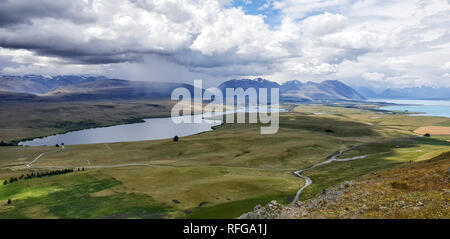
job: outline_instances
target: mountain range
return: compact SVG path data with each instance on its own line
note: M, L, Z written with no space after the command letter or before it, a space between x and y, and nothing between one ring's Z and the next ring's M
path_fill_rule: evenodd
M192 85L180 83L148 82L131 81L116 79L110 79L103 76L92 76L74 75L47 77L36 75L28 75L26 76L0 76L0 100L5 101L13 101L17 100L30 101L68 101L91 100L135 99L170 99L173 90L180 87L187 88L192 93L194 89Z
M392 88L385 89L366 87L355 87L355 89L363 95L368 98L375 99L407 99L426 100L439 99L450 100L450 88L442 88L422 87L402 88L390 89Z
M23 76L0 76L0 88L2 91L17 92L21 93L38 94L45 94L56 88L79 84L86 83L94 82L102 80L107 80L108 78L101 76L68 75L49 77L38 75L25 75Z
M151 82L131 81L116 79L112 79L102 76L69 75L61 76L47 77L38 75L28 75L24 76L0 76L0 100L7 101L23 100L30 101L61 101L127 99L169 99L171 95L172 90L179 87L183 87L188 89L192 92L194 88L191 84ZM260 78L254 79L242 79L225 81L217 87L225 93L226 88L242 88L246 90L251 87L256 89L265 88L280 88L281 101L323 101L346 100L363 100L366 98L350 87L339 81L324 81L320 83L309 82L303 83L299 81L289 81L281 85L275 82Z
M320 82L321 83L309 82L303 83L296 80L286 82L281 84L260 78L254 79L231 80L223 83L217 87L224 92L226 88L241 88L245 89L252 87L257 89L262 88L280 88L280 96L282 101L326 101L347 100L356 101L365 100L365 97L361 95L352 88L337 80L331 80Z

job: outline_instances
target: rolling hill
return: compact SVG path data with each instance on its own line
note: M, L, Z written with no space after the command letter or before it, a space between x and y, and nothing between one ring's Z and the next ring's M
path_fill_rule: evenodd
M103 76L76 76L78 75L48 77L33 75L26 76L0 76L0 91L4 92L0 94L0 100L17 101L27 101L31 100L38 101L72 101L95 100L138 99L170 99L173 89L180 87L186 88L193 92L193 86L188 84L176 83L154 82L144 82L130 81L115 79L110 79Z
M5 91L22 93L35 94L45 94L51 91L56 88L61 87L78 84L93 82L101 80L106 80L107 78L103 76L95 76L73 75L69 75L48 77L39 75L25 75L23 76L0 76L0 90Z

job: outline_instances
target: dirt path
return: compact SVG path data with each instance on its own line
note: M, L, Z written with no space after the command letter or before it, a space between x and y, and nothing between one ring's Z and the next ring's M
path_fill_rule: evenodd
M57 152L61 150L56 150L54 151L50 151L44 152L37 156L36 158L26 165L26 167L30 168L34 162L35 163L37 161L44 155L51 152Z
M328 158L327 160L309 167L294 172L295 175L305 180L305 185L298 190L296 195L292 203L293 204L297 202L303 190L305 189L312 184L312 179L304 175L301 174L304 172L310 170L322 165L328 164L334 162L342 162L355 160L360 159L367 157L366 155L362 156L358 156L350 158L340 159L338 157L342 156L344 152L348 151L349 150L353 148L349 148L349 149L339 151Z
M48 152L43 152L45 153L42 153L36 157L36 158L26 165L29 169L30 168L32 164L38 160L46 153Z

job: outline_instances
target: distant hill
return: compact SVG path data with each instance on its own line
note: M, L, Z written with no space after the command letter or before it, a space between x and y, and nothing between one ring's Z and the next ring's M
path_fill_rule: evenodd
M48 77L36 75L26 75L24 76L0 76L0 91L3 92L0 96L0 100L5 101L19 100L28 101L71 101L94 100L135 99L170 99L172 91L176 88L181 87L189 89L192 93L194 88L192 85L179 83L147 82L121 80L119 79L110 79L103 76L90 76L76 75L56 76ZM217 87L226 95L226 88L242 88L245 90L249 88L268 88L280 88L280 96L282 101L323 101L346 100L362 100L366 99L350 87L339 81L324 81L320 83L309 82L305 83L298 81L289 81L281 85L275 82L260 78L252 79L230 80L222 83Z
M130 81L115 79L110 79L103 76L82 76L76 75L47 77L35 75L28 75L26 76L0 76L0 100L3 101L67 101L97 100L132 99L170 99L173 89L180 87L186 88L193 92L193 86L188 84L176 83L150 82L144 82Z
M302 84L299 82L295 83L291 82L287 82L282 85L282 89L281 93L282 97L296 98L310 100L354 100L358 101L361 100L365 100L365 97L360 94L350 87L339 81L335 80L330 80L319 83L309 82Z
M280 86L280 91L283 92L294 92L300 90L301 88L304 84L301 82L297 80L291 80L293 81L288 81L284 83Z
M264 88L268 89L267 93L268 95L267 102L270 103L271 101L270 89L275 88L279 88L280 86L278 83L267 80L261 78L258 78L254 79L243 79L239 80L235 79L223 82L223 83L218 86L218 87L222 92L224 97L226 98L231 97L227 95L226 90L228 88L236 89L239 88L246 90L249 88L254 88L257 90L257 94L259 93L257 89ZM259 98L258 101L259 103Z
M94 76L72 75L57 76L51 77L47 77L39 75L25 75L23 76L0 76L0 90L4 91L24 93L35 94L45 94L56 88L61 87L77 84L83 83L94 82L100 80L104 80L108 78L101 76Z
M239 80L235 79L224 82L217 87L223 92L225 92L227 87L228 88L232 88L234 89L238 88L242 88L245 90L249 88L253 88L257 89L262 88L269 88L267 89L274 88L279 88L280 86L278 83L267 80L261 78L258 78L254 79L241 79Z
M24 93L11 92L5 91L0 91L0 102L11 101L34 101L38 99L38 98L36 95Z
M80 84L63 87L55 89L42 97L48 99L65 101L88 100L94 100L109 99L113 100L122 99L170 99L173 90L180 87L188 89L193 94L194 87L188 84L176 83L148 82L139 82L120 80L109 79L100 81Z
M423 100L430 99L428 100L435 99L446 99L446 100L450 99L450 88L440 88L424 87L404 88L386 89L382 89L366 87L359 87L358 90L361 94L368 98L379 99L412 99Z
M299 101L336 100L363 100L366 98L350 87L339 81L324 81L320 83L309 82L305 83L298 81L289 81L281 85L277 83L263 79L262 78L252 79L233 80L227 81L221 84L218 88L224 92L226 88L243 88L244 90L252 87L257 89L262 88L279 88L281 99L285 101Z

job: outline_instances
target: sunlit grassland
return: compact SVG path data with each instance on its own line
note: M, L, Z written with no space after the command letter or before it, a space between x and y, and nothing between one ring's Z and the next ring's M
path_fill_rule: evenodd
M439 136L435 135L431 137L434 138L442 140L448 140L446 141L450 140L450 135L445 135Z
M362 176L360 180L354 182L346 191L342 198L330 204L317 208L305 218L315 217L330 218L392 218L396 219L417 218L415 219L440 218L445 219L450 217L450 209L448 206L449 196L448 191L449 187L447 170L450 166L450 151L430 159L419 161L414 161L410 163L403 163L396 167L392 167ZM402 149L399 151L406 151Z
M203 208L226 203L244 200L251 198L262 198L277 195L286 195L286 201L288 196L293 194L297 189L303 185L303 182L292 176L290 171L284 171L265 169L251 169L232 167L227 167L204 166L200 167L146 167L133 170L134 177L130 177L130 169L122 168L103 170L102 173L123 182L123 188L118 191L129 192L133 192L151 195L156 200L164 203L182 211L191 211L194 213ZM238 213L242 213L249 208L247 207L241 209ZM174 216L185 216L183 212Z
M322 190L345 180L351 180L396 165L430 157L449 148L450 143L439 139L418 138L412 131L420 126L446 124L450 120L440 117L413 117L405 115L392 115L351 108L333 107L314 105L297 106L292 112L280 114L280 131L274 135L260 135L260 125L238 124L226 124L210 132L181 138L179 142L166 140L103 144L66 146L63 150L52 147L0 147L0 179L19 176L32 170L43 171L61 168L86 168L86 172L77 172L69 174L28 180L20 180L6 186L0 185L0 217L19 217L98 218L103 217L124 218L135 217L140 218L151 217L230 218L251 210L257 204L263 204L274 199L287 203L304 182L293 175L293 171L319 163L335 152L353 146L343 157L367 155L364 159L345 162L337 162L314 169L305 173L313 179L313 184L305 192L301 199L311 198ZM42 152L48 152L29 169L24 166ZM14 199L12 205L5 205L8 198ZM327 113L318 116L312 113Z
M108 217L113 218L156 218L161 217L167 213L168 207L162 207L149 196L144 194L139 195L131 193L114 193L108 196L94 195L98 192L119 186L122 183L112 178L93 176L86 173L75 173L75 175L65 175L27 180L23 180L6 185L0 186L0 218L92 218ZM13 203L9 205L5 203L8 198L12 199Z
M382 143L369 144L357 147L345 153L341 158L348 158L365 155L365 158L352 161L340 162L335 162L331 164L322 166L308 172L304 173L311 178L314 183L308 188L304 192L301 199L309 199L324 189L344 181L357 179L365 175L398 165L428 160L437 156L444 152L450 151L450 143L441 140L421 138L398 140Z

